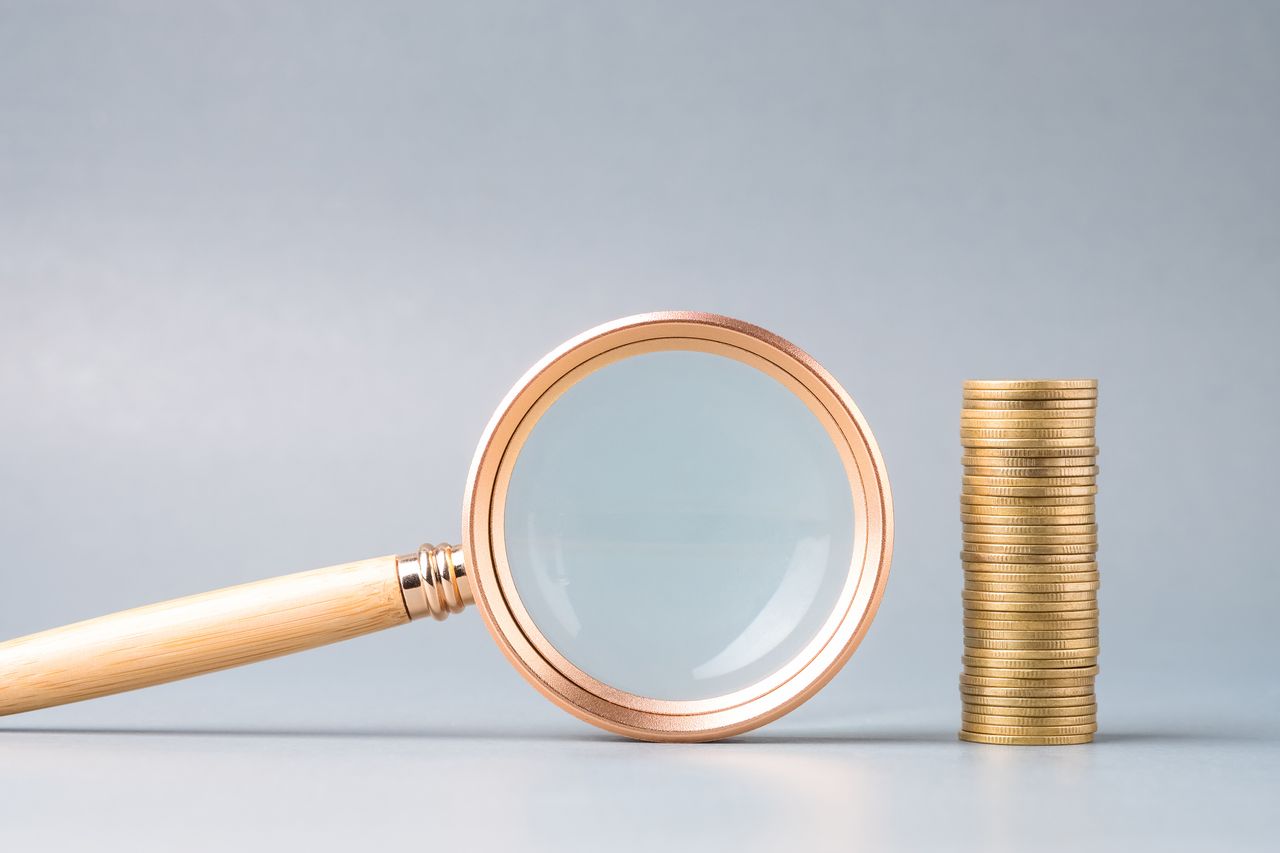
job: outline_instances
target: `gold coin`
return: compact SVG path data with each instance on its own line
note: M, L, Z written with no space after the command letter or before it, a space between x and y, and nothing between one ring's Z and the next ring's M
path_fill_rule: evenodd
M1027 640L988 639L964 636L964 645L966 649L977 649L1013 651L1067 651L1083 649L1097 649L1099 639L1095 636L1073 639Z
M981 714L962 711L961 718L963 724L967 726L974 724L985 726L1016 728L1034 728L1038 730L1051 727L1055 728L1096 725L1096 714L1090 714L1073 716L1033 717Z
M1076 426L1056 426L1054 421L1027 426L1013 426L1008 422L978 421L963 419L960 425L960 434L962 438L1013 439L1045 439L1090 438L1095 437L1095 423L1086 423ZM1089 421L1093 419L1075 419Z
M1096 473L1075 475L1068 473L1058 473L1076 470L1090 471L1090 468L1078 468L1037 469L1017 468L1006 469L986 467L965 467L962 473L962 484L978 486L1008 485L1055 486L1086 485L1098 485ZM1035 476L1025 475L1016 472L1031 470L1042 472ZM976 472L995 472L993 473L974 473Z
M1090 734L1096 732L1097 728L1096 723L1070 726L995 726L972 723L964 725L964 730L971 733L1013 736L1060 736Z
M990 591L962 589L962 597L967 601L998 602L1095 602L1097 595L1095 590L1048 592L1034 592Z
M1092 408L1097 409L1097 391L1092 389L1040 390L1030 389L1024 390L966 389L962 393L961 402L962 408L982 408L981 403L990 403L1003 404L1006 409L1011 402L1017 404L1026 403L1036 404L1069 402L1083 403Z
M1007 515L995 513L969 512L962 510L961 521L966 524L1004 526L1010 527L1048 525L1058 526L1097 525L1096 514ZM961 510L984 509L994 509L989 507L964 506Z
M1084 544L1090 541L1097 542L1098 534L1097 524L1064 525L1050 526L1045 530L1042 525L986 524L971 524L965 521L959 530L965 539L977 537L994 537L1006 544ZM1019 542L1023 538L1036 539L1036 542Z
M1062 651L1085 648L1097 648L1098 640L1096 633L1092 636L1073 639L1064 639L1060 638L1035 640L1003 639L993 639L965 636L964 641L965 648L980 648L993 650L1024 651Z
M1099 472L1099 465L1052 466L1018 465L1000 466L984 465L982 466L963 466L963 476L1030 479L1045 479L1087 477L1095 480ZM1015 462L1032 460L1011 460Z
M1014 614L1020 618L1005 618L983 619L968 615L964 617L963 625L965 629L977 629L997 631L1020 631L1043 632L1059 630L1064 631L1098 629L1097 618L1073 619L1068 618L1047 620L1035 618L1035 614ZM1061 615L1069 616L1069 612ZM1021 618L1028 616L1034 618Z
M1090 390L1096 390L1098 386L1098 380L1094 378L1077 378L1075 379L1014 379L992 380L964 380L963 389L970 390L1073 390L1079 389Z
M1029 688L1025 687L1000 687L959 684L962 702L973 704L989 704L1004 707L1070 707L1094 705L1097 700L1093 684L1074 687Z
M978 744L1028 746L1043 746L1076 745L1092 743L1094 737L1093 733L1088 734L1065 736L1008 736L961 731L957 734L960 740Z
M1011 705L1001 704L1012 700L1000 697L986 697L962 693L962 714L999 716L1017 718L1005 724L1044 725L1046 718L1055 719L1060 717L1087 716L1096 717L1097 707L1093 696L1081 696L1067 697L1057 700L1069 704L1044 706Z
M1040 506L994 506L983 504L961 504L960 511L962 516L976 516L976 520L972 521L962 518L964 524L1005 524L1012 526L1096 524L1095 507L1090 505Z
M992 641L982 637L973 636L974 631L980 630L992 633L1007 634L1011 633L1020 634L1030 634L1046 639L1036 640L1032 639L1022 640L1010 638L1011 642L1059 642L1077 633L1092 632L1076 638L1076 641L1090 641L1095 647L1098 642L1098 628L1096 624L1088 625L1078 628L1063 628L1045 624L1015 629L1008 628L980 629L970 625L965 625L963 638L966 643L973 641Z
M992 639L970 636L966 633L963 639L964 653L976 657L1018 659L1064 659L1073 656L1082 657L1097 656L1098 640L1097 635L1067 640L1056 634L1050 639Z
M1021 617L1041 618L1054 616L1063 621L1078 621L1086 619L1096 619L1098 615L1097 601L1035 602L1023 602L963 600L965 615L971 618L979 618L991 621L1016 621Z
M968 668L964 674L970 677L992 680L1000 679L1012 685L1020 685L1039 687L1062 685L1063 680L1044 677L1056 673L1070 673L1072 678L1084 678L1091 681L1097 674L1097 665L1092 667L1068 669L1055 669L1025 670L973 667Z
M1069 419L1096 421L1096 405L1073 406L1023 406L1011 407L998 405L986 405L989 401L983 401L983 405L971 405L971 401L962 401L961 419L997 422L1012 421L1047 421Z
M1034 725L1041 724L1038 720L1047 717L1076 716L1097 714L1096 695L1070 696L1048 699L1023 699L962 693L960 697L962 702L962 713L1017 717L1024 718L1024 722ZM1041 703L1048 702L1052 704L1022 704L1028 702Z
M1026 523L1021 525L1005 524L982 524L962 521L962 538L965 543L973 542L989 544L1028 545L1046 545L1083 544L1096 546L1098 533L1095 523L1072 525L1040 525L1038 516L1021 519Z
M1083 427L1063 428L1059 427L1017 428L974 427L961 424L960 435L965 444L971 439L1051 440L1062 439L1091 439L1095 437L1094 427Z
M1050 507L1083 506L1091 513L1095 511L1095 498L1091 495L1061 496L1016 496L994 495L978 495L962 492L960 496L961 507L974 506L989 506L1003 509L1009 507ZM972 512L972 510L962 508L961 512Z
M962 455L961 460L963 472L970 473L979 473L985 469L997 471L996 476L1004 476L998 471L1034 469L1039 471L1048 470L1043 476L1071 476L1076 469L1093 469L1095 474L1100 467L1096 458L1061 458L1055 457L1031 458L981 457ZM1057 473L1062 469L1068 469L1068 473Z
M1097 582L1101 578L1096 570L1084 569L1080 571L1056 571L1060 569L1075 569L1083 564L1054 564L1034 566L1025 566L1014 564L991 564L980 569L964 566L962 575L966 583L1017 584L1021 583L1038 584L1049 584L1086 582ZM1047 592L1056 590L1042 590Z
M974 496L1016 497L1035 497L1039 498L1054 497L1079 497L1096 495L1098 490L1096 485L1057 486L992 486L970 485L963 485L964 494Z
M1097 655L1082 656L1075 658L1047 659L1016 659L996 658L972 655L962 655L962 663L973 672L988 671L981 674L991 674L989 671L995 670L1003 672L1027 672L1040 674L1048 670L1071 669L1079 669L1097 665Z
M1078 572L1022 572L1018 571L1004 572L987 572L965 571L964 576L966 583L983 583L1014 584L1023 583L1034 584L1095 583L1100 580L1098 571Z
M962 546L970 553L985 555L1038 556L1053 556L1094 555L1097 550L1097 542L1049 544L1008 544L965 541Z
M1093 672L1072 674L1065 674L1060 677L1041 678L1012 678L1005 672L993 676L977 675L968 672L960 674L961 689L971 688L989 690L998 689L1023 691L1018 695L1061 695L1056 693L1052 694L1026 693L1025 691L1069 690L1084 689L1093 690L1097 667L1092 667Z
M1030 449L1037 450L1083 449L1087 451L1086 455L1092 454L1096 446L1094 436L1072 438L962 438L962 446L967 449Z
M1017 546L1013 544L1006 546L989 542L965 542L959 558L966 562L1041 562L1038 557L1068 557L1068 560L1054 560L1050 562L1093 562L1097 560L1097 544L1053 544L1053 546ZM1025 560L1025 557L1037 557L1037 560Z
M1003 576L988 582L1019 583L1011 575L1036 575L1026 583L1056 583L1071 582L1062 576L1089 573L1095 575L1081 580L1095 580L1097 573L1095 555L1065 555L1078 557L1085 562L1054 562L1050 563L1020 562L1018 558L1028 556L1037 558L1056 555L1012 555L1012 561L1005 561L1011 555L993 554L982 555L974 552L962 552L961 565L965 576L995 574ZM978 547L967 543L965 547ZM975 555L973 559L968 558L970 554Z
M970 626L965 626L963 639L966 648L971 648L973 643L1002 643L1023 644L1040 643L1054 646L1066 643L1087 643L1086 648L1096 648L1099 641L1097 625L1092 625L1077 629L1055 628L1045 625L1033 628L1011 629L976 629ZM1005 637L1009 634L1021 634L1034 635L1030 638ZM979 630L985 632L981 637L973 635Z
M1098 478L1094 476L976 476L972 474L965 474L960 476L960 483L965 485L1003 485L1007 488L1027 487L1031 485L1041 488L1061 487L1061 485L1098 485Z
M1038 625L1033 628L964 628L965 638L994 640L1051 640L1074 639L1096 639L1098 634L1098 625L1086 625L1082 628L1057 628L1051 625Z
M1048 680L1040 677L1048 672L1088 672L1084 680L1093 681L1093 676L1097 676L1097 667L1090 667L1094 671L1084 670L1040 670L1034 671L1012 670L990 670L978 669L970 670L964 674L974 678L991 680L1000 679L1015 685L1036 686L1058 686L1061 679ZM1027 676L1027 678L1018 678L1018 676Z
M997 601L973 599L965 597L962 602L964 610L963 618L987 621L1036 621L1051 623L1032 627L1003 627L1002 630L1051 630L1056 627L1066 629L1060 622L1076 622L1096 618L1098 603L1096 599L1059 601ZM1096 596L1096 591L1066 593L1030 593L1025 595L1083 595ZM976 591L964 590L963 593L974 595L1000 595L1013 593L987 593ZM1095 627L1095 625L1069 627ZM973 625L968 627L986 627Z
M1073 620L1088 619L1088 616L1080 615L1079 611L1090 610L1097 612L1098 604L1098 589L1074 590L1070 592L1032 592L1028 593L992 592L982 589L960 589L960 595L965 607L965 616L971 616L975 619L987 619L1012 621L1041 619L1046 620ZM1084 598L1063 598L1059 601L1058 596L1084 596ZM1033 606L1033 610L1024 610L1024 606ZM1010 606L1003 612L1000 605ZM1008 616L996 616L1001 612ZM1059 617L1052 613L1063 613Z
M996 389L964 388L962 398L966 401L1039 401L1062 400L1097 400L1097 388L1061 389Z
M988 697L973 697L962 693L962 714L983 715L1013 718L1012 724L1018 724L1018 721L1034 725L1046 724L1046 718L1053 720L1053 724L1063 724L1060 718L1067 717L1087 716L1096 719L1097 703L1080 703L1081 697L1068 697L1066 701L1076 704L1045 706L1032 706L993 704L986 704ZM974 699L980 699L983 701L970 701ZM995 699L996 702L1008 700Z
M1081 648L975 648L966 643L964 649L965 656L987 661L1017 661L1028 666L1019 666L1018 669L1027 669L1045 661L1081 661L1085 658L1096 662L1098 655L1098 646L1092 646ZM983 666L997 666L996 663L987 663Z
M1093 535L1098 532L1096 519L1091 520L1077 515L1054 515L1044 518L1037 516L1004 516L967 511L973 509L983 510L991 507L972 505L962 505L961 516L975 516L974 520L962 519L963 531L978 534L988 534L1001 533L1012 536L1066 536Z
M972 465L965 465L960 475L962 483L965 476L989 476L985 474L974 474L974 471L1005 471L1007 473L992 474L996 479L1009 480L1016 479L1027 480L1034 485L1044 480L1058 479L1062 476L1075 476L1071 474L1059 474L1059 471L1088 471L1090 467L1042 467L1042 469L1025 469L1025 467L1010 467L1006 469L999 467ZM1043 476L1020 476L1006 471L1032 470L1047 471ZM1033 462L1038 460L1020 459L1011 461L1020 462ZM1097 476L1089 476L1093 481L1093 485L1097 485ZM1074 459L1070 462L1079 462L1084 460ZM1097 465L1092 465L1093 469L1097 469ZM1083 474L1079 476L1088 476Z
M1097 570L1073 571L1055 571L1059 569L1074 569L1075 565L1065 564L1026 567L1007 564L995 564L999 568L981 571L965 566L963 575L966 584L1080 584L1097 583L1102 579ZM1068 592L1068 590L1042 589L1033 589L1026 592ZM1034 569L1047 569L1051 571L1034 571ZM1008 569L1003 572L997 569Z
M1031 571L1048 571L1058 569L1062 571L1090 571L1098 567L1095 553L992 553L973 551L960 551L960 565L970 571L1000 571L1000 569L988 569L988 566L1004 566L1006 571L1017 571L1022 574Z
M977 630L1000 632L1017 632L1046 634L1051 639L1070 635L1066 632L1081 631L1098 631L1099 627L1096 619L1076 620L1069 619L1051 620L1039 620L996 619L992 620L976 619L975 615L995 615L985 612L981 614L965 614L963 628L965 634ZM1071 615L1071 612L1062 612L1056 615ZM987 627L993 624L997 627ZM1007 627L1014 624L1017 627Z
M1013 523L1034 524L1063 524L1096 523L1094 503L1090 502L1083 504L1071 504L1054 506L1000 505L962 503L960 509L961 515L995 517L991 519L977 519L981 523L1009 523L1004 519L1017 517L1025 520ZM1085 516L1088 518L1079 518L1074 516Z
M1059 688L1011 688L977 687L961 685L962 700L969 704L981 705L985 704L1008 708L1096 707L1096 700L1093 687ZM1023 696L1028 691L1050 694L1043 696L1039 695Z
M995 529L978 525L964 524L962 528L962 539L966 542L1012 545L1053 545L1076 544L1097 545L1097 530L1079 531L1070 527L1049 528L1053 532L1019 533L1004 532L999 526Z
M1080 429L1094 427L1098 422L1092 411L1040 411L1024 412L1010 412L986 410L960 409L960 427L971 429Z
M1030 583L1068 583L1060 575L1098 572L1094 553L1078 555L1018 555L996 554L970 550L961 553L961 563L965 578L971 575L996 574L1005 575L988 582L999 583L1019 583L1008 575L1037 575L1034 579L1024 581ZM989 547L986 543L965 543L964 547L973 549ZM1075 558L1081 562L1058 562L1058 557ZM1055 562L1043 563L1037 561L1046 558L1052 558ZM1032 558L1038 562L1028 562L1023 558Z
M1046 449L1045 453L1037 454L1028 454L1021 450L1009 451L991 448L966 448L962 446L961 465L967 467L1022 467L1051 468L1093 466L1098 465L1098 450L1071 448Z
M1096 533L1046 535L1048 534L1020 535L997 533L986 533L965 529L962 533L962 539L965 543L982 544L1031 545L1064 545L1071 544L1096 546L1098 541Z
M1042 712L1058 712L1075 711L1076 713L1045 713L1022 714L1015 712L1028 709L1009 709L997 706L963 704L961 716L962 723L966 725L970 723L992 726L1027 727L1043 728L1049 726L1089 725L1097 722L1096 707L1086 706L1082 709L1064 707L1054 708L1032 708L1031 711ZM1004 713L1009 710L1016 713Z
M1088 618L1097 613L1097 599L1057 601L998 601L974 599L965 597L962 601L966 616L973 618L985 618L995 620L1024 616L1028 614L1062 614L1061 618L1068 621L1077 621ZM1060 593L1055 595L1076 595L1082 594L1097 596L1095 591L1086 593ZM999 593L982 593L967 591L971 594L997 595Z
M985 661L982 666L1003 666L1003 661L1018 662L1017 668L1033 668L1045 661L1055 661L1088 659L1095 660L1098 656L1097 638L1092 638L1094 644L1081 648L1052 649L1002 648L984 648L976 647L966 640L963 650L965 656Z
M980 421L965 419L960 424L962 438L973 437L1002 438L1071 437L1085 437L1094 435L1094 427L1083 419L1044 420L1040 422L1028 421ZM1026 426L1035 423L1041 424L1036 426ZM1058 434L1067 430L1067 435ZM1071 435L1077 431L1085 431Z
M1042 606L1037 602L991 602L963 600L963 628L992 628L1004 630L1051 630L1057 628L1067 630L1079 628L1097 628L1098 610L1096 601L1072 602L1051 602L1047 606L1068 608L1051 610L1000 610L1000 605L1008 605L1020 608L1026 605ZM1026 623L1039 623L1034 625L1004 625L970 624L972 619L983 622ZM1064 624L1083 622L1087 624Z
M1030 400L986 400L962 397L962 410L1015 412L1022 416L1022 412L1028 411L1051 410L1056 411L1071 410L1073 414L1079 412L1092 415L1096 412L1097 404L1096 399Z
M1088 506L1092 512L1095 508L1096 487L1062 487L1055 489L1034 490L1031 494L1010 493L1013 489L997 489L990 487L966 487L960 492L961 511L966 512L970 506L1013 507L1036 506Z
M1066 618L1074 620L1095 617L1098 613L1096 600L1082 601L1057 601L1043 602L1013 601L989 601L964 599L964 608L976 617L992 617L998 613L1012 616L1030 613L1068 613L1072 615Z
M1086 663L1071 663L1067 661L1052 661L1046 666L1040 661L1031 662L1024 666L1009 666L1007 661L995 661L983 658L968 658L964 670L965 674L982 677L997 677L1017 679L1023 681L1050 678L1060 672L1064 678L1097 675L1097 658L1089 658Z
M1040 525L1033 519L1020 518L1017 523L991 523L988 517L984 517L976 522L964 522L963 531L981 534L1001 534L1011 536L1073 536L1097 534L1097 524L1093 522L1074 524L1062 524Z
M1097 523L1095 498L1085 498L1082 503L1073 503L1040 505L1026 503L1029 499L1003 499L1018 501L1020 503L979 503L968 501L961 494L960 515L995 517L977 519L975 523L1007 523L1031 525L1042 524L1068 524ZM979 496L969 496L984 501L993 499ZM1021 519L1011 522L1005 519L1014 517ZM1088 516L1083 519L1075 516Z
M1097 410L1089 409L1083 411L1067 409L1024 409L1013 411L994 409L968 409L961 400L960 415L960 423L976 424L980 427L994 427L1000 429L1049 429L1055 427L1064 427L1070 429L1076 427L1091 427L1098 423ZM1017 424L1028 424L1022 428ZM1058 421L1069 421L1064 424Z
M1097 573L1098 568L1096 562L1086 563L1056 564L983 563L972 561L965 561L962 566L967 575L990 574L1023 575L1033 575L1042 576L1045 581L1058 580L1054 575L1064 574Z
M1097 533L1096 519L1086 515L1051 515L1005 516L975 512L962 512L962 529L977 532L985 532L989 529L1043 528L1046 535L1069 535L1086 532ZM979 510L991 509L988 507L964 506L962 510L974 509ZM1028 533L1010 535L1034 535ZM1080 528L1093 528L1088 530Z
M1000 546L982 543L962 543L961 560L966 563L996 563L1033 565L1038 564L1059 564L1096 562L1096 545L1026 546ZM1057 553L1023 553L1032 549L1039 551L1053 550ZM1070 570L1077 571L1082 569L1076 568Z
M1049 529L1054 532L1041 535L1052 535L1052 537L1069 537L1069 535L1090 535L1095 538L1098 532L1077 534L1068 532L1074 529L1074 525L1064 524ZM987 531L982 526L965 521L964 525L961 529L961 535L968 534L979 535ZM1037 526L1043 520L1041 516L1027 516L1022 520L1033 521L1036 525L1029 524L1026 526ZM1010 528L1015 525L994 525ZM1073 515L1070 519L1079 519L1079 515ZM1033 535L1031 534L1008 534L1012 535ZM1005 562L998 560L994 562ZM1080 571L1078 568L1073 571ZM1039 571L1033 569L1029 571Z
M985 592L1018 593L1032 593L1036 594L1096 591L1099 587L1099 580L1069 582L1051 581L1017 582L1001 581L976 581L966 577L964 583L964 589Z
M1037 467L1045 467L1043 460L1057 458L1094 459L1100 452L1099 448L1091 443L1085 446L1068 446L1050 447L1041 445L1027 447L1005 446L991 446L977 447L970 445L963 445L962 464L971 465L991 464L988 462L969 462L970 459L1006 459L1011 458L1034 459ZM1091 462L1076 464L1096 464Z
M1065 593L1088 592L1097 593L1101 581L1093 580L974 580L965 575L964 588L971 589L975 592L1036 594Z
M1001 561L1005 564L1030 566L1037 565L1045 565L1084 564L1084 562L1097 562L1094 558L1098 554L1091 549L1082 553L998 553L989 548L978 551L978 545L960 552L960 562L990 562L994 565ZM1078 567L1072 571L1084 571Z

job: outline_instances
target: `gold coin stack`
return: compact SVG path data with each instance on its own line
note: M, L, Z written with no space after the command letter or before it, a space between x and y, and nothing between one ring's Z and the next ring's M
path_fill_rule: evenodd
M1096 731L1095 679L1098 650L1095 423L1097 383L1094 379L965 381L961 433L964 471L961 497L964 630L961 740L988 744L1045 745L1088 743Z

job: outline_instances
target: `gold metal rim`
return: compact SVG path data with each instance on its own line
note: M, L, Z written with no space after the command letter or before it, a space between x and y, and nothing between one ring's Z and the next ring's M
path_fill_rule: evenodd
M884 463L871 431L850 397L815 360L788 342L756 326L717 315L695 312L666 312L629 317L597 327L563 344L535 365L506 396L485 431L473 462L464 505L464 540L478 609L502 651L533 686L567 711L592 724L634 738L662 741L705 741L739 734L778 718L808 699L830 680L856 649L875 615L887 580L893 541L892 500ZM834 612L812 642L783 669L753 687L714 698L689 701L659 700L619 691L585 674L556 651L533 623L515 591L502 540L502 519L507 483L519 448L539 417L572 382L623 357L661 350L695 350L727 356L768 373L797 395L825 425L846 465L857 515L851 573Z

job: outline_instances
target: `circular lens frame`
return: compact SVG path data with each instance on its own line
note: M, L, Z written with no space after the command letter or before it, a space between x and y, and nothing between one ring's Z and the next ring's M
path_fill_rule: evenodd
M522 675L553 702L587 722L628 737L656 741L707 741L739 734L776 719L801 704L825 685L851 656L874 618L888 577L893 541L892 499L883 460L870 429L848 395L820 365L793 345L761 328L722 316L695 312L664 312L627 317L595 328L563 344L535 365L508 394L485 430L473 462L464 507L464 546L473 597L496 642ZM517 456L542 414L576 381L623 358L657 351L696 351L729 357L772 376L800 398L828 432L845 467L853 498L853 553L849 573L835 607L813 639L780 670L746 688L705 700L660 700L621 691L586 674L558 652L536 626L521 601L512 578L504 541L506 493ZM672 596L681 594L676 566L666 574L656 566L655 582L669 585Z

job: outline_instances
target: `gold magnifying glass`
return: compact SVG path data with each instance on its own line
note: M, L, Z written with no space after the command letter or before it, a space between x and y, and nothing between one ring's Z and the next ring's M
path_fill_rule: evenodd
M891 562L893 515L888 479L874 437L849 396L810 356L763 329L723 316L667 311L607 323L563 344L532 368L504 399L480 440L465 493L462 545L424 545L415 553L382 557L259 581L109 615L0 643L0 714L11 714L107 695L295 652L430 616L440 620L474 603L503 652L527 680L558 705L589 723L633 738L664 741L709 741L754 729L792 710L828 682L858 646L878 608Z

